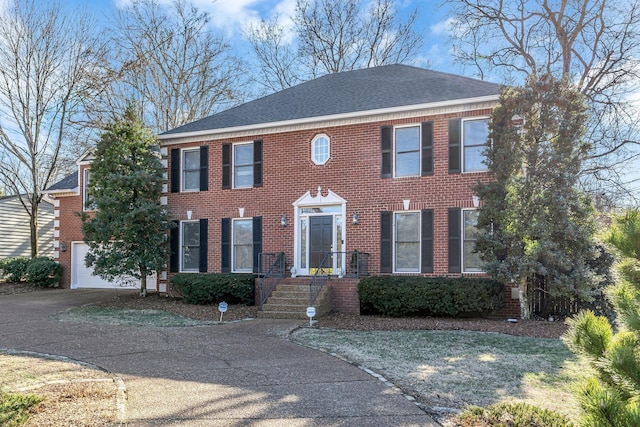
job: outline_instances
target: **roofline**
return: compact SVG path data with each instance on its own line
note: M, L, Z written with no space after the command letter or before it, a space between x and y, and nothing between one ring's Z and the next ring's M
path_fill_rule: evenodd
M79 186L75 186L77 187L70 189L45 190L43 190L42 193L51 196L74 196L79 195Z
M467 98L420 104L415 104L404 106L379 109L358 111L354 112L297 119L263 123L232 127L168 134L162 134L158 135L158 139L165 141L175 139L189 138L207 136L214 136L218 134L252 131L284 126L290 126L342 119L349 119L375 115L381 115L393 113L398 113L416 110L446 107L467 104L497 101L499 100L499 94L471 98Z

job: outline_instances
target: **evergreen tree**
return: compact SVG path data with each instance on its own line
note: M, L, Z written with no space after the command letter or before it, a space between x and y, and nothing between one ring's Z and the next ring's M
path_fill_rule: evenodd
M632 427L640 425L640 218L640 211L630 210L625 213L615 217L613 225L607 236L606 241L618 250L622 260L618 265L619 281L609 292L617 317L617 330L616 334L605 317L597 316L591 311L581 312L576 318L569 321L570 329L564 338L573 351L587 358L597 375L589 379L577 392L584 414L583 425L590 426Z
M167 231L171 225L165 210L160 204L163 168L158 156L154 150L156 139L150 129L146 127L130 104L122 118L107 127L96 147L94 159L90 166L91 176L89 184L89 192L95 213L80 213L83 222L82 229L85 241L91 248L85 259L86 264L93 267L96 274L109 281L125 273L141 280L141 295L146 296L146 277L161 269L168 255Z
M529 283L533 280L542 281L551 298L563 296L574 298L588 299L598 279L590 264L599 255L593 237L595 229L592 202L576 186L582 163L590 149L583 139L587 115L583 97L565 82L545 76L537 79L531 78L523 88L507 88L502 91L499 105L494 109L490 126L491 142L487 150L487 166L494 180L485 184L479 184L474 188L483 201L478 220L479 233L476 248L485 263L485 271L498 280L518 283L521 290L521 311L524 318L530 317Z

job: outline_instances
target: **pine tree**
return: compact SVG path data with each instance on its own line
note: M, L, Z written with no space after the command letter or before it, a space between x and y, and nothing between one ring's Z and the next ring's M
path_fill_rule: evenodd
M577 392L584 414L583 425L591 426L631 427L640 425L640 218L640 210L630 210L614 218L614 223L605 240L618 250L621 260L618 265L619 281L609 292L617 318L617 333L605 317L597 316L592 311L585 311L569 321L570 328L564 339L574 352L585 357L596 372L595 377L588 379Z
M146 127L130 105L124 113L123 117L107 127L97 145L94 158L90 166L89 192L95 213L81 213L84 240L91 248L85 259L86 264L93 267L96 274L108 281L125 274L141 280L141 296L147 296L147 277L160 270L166 261L168 253L167 230L171 227L166 210L160 204L163 168L156 151L156 139L150 129Z
M590 264L597 257L598 253L593 235L595 231L594 212L590 199L576 188L581 166L590 148L583 139L587 115L583 97L568 84L548 76L538 78L532 77L523 88L507 88L502 91L499 105L493 110L491 126L491 142L487 151L487 166L494 180L485 184L479 184L474 188L483 201L478 220L479 235L476 248L485 263L485 271L498 280L518 283L521 289L522 317L530 317L528 285L532 279L543 281L550 296L589 299L591 291L599 281Z

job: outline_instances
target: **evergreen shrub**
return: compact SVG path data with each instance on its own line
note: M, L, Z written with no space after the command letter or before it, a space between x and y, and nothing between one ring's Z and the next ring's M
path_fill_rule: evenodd
M191 304L212 304L224 301L231 304L235 304L239 303L250 305L254 304L254 281L257 276L253 274L221 273L204 273L196 274L182 273L171 276L170 285L182 295L184 302Z
M27 280L27 269L31 260L30 258L24 257L15 257L9 258L0 261L0 269L2 269L7 282L18 282Z
M406 276L372 276L361 279L358 286L361 313L383 315L395 317L424 316L483 317L504 307L504 285L494 280L483 278L412 277Z
M52 259L42 257L33 259L29 263L26 272L28 282L41 287L57 287L59 284L62 271L62 266Z

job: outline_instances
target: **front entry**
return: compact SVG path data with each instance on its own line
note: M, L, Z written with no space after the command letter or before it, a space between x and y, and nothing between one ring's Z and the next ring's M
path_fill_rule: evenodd
M309 244L310 250L310 266L312 270L318 269L323 259L328 252L332 252L334 230L333 229L333 215L329 215L325 216L310 216L310 231L309 236L310 240ZM331 265L331 261L329 260L329 265Z

